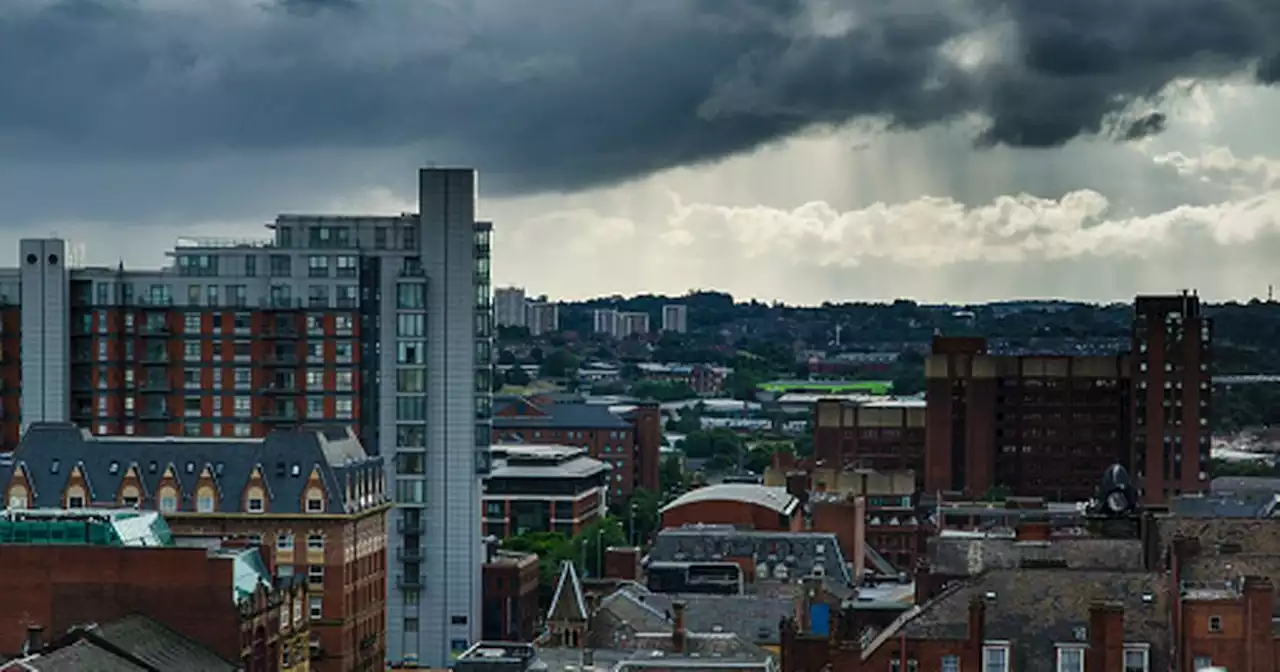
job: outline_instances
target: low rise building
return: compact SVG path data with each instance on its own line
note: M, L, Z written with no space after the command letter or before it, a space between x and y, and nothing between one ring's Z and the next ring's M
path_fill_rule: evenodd
M68 654L45 650L38 640L45 631L56 639L76 626L101 623L108 641L127 632L171 631L208 649L217 663L199 669L240 669L300 672L310 669L311 645L308 587L304 580L274 580L257 546L231 542L211 547L177 546L172 532L159 513L81 508L74 510L50 509L9 509L0 516L0 604L0 658L47 657L22 669L37 669ZM114 669L84 663L76 669Z
M660 451L662 439L661 416L657 404L629 404L624 412L616 412L607 406L587 403L580 400L557 400L547 396L535 397L500 395L493 399L493 442L497 444L522 443L540 445L551 444L583 447L591 457L611 464L609 496L625 500L636 487L656 492L659 487Z
M484 480L483 506L485 533L500 539L532 532L560 532L569 538L606 514L611 466L587 455L585 449L574 446L514 444L500 444L492 447L493 464L491 472Z
M540 577L539 560L535 554L498 550L491 546L483 570L482 639L489 641L532 642L537 634L536 629L539 618L539 598L538 594Z
M187 672L236 672L246 667L225 660L203 645L146 616L135 614L107 623L74 626L66 633L47 643L42 640L43 632L38 628L30 628L24 656L6 663L0 660L0 672L59 672L65 670L128 672L168 672L172 670L183 670ZM305 657L300 663L284 668L296 672L308 669Z
M386 544L388 500L381 457L368 455L349 429L310 427L272 432L262 439L232 439L156 437L96 437L69 423L35 423L26 431L10 466L0 468L0 481L11 507L59 508L73 511L91 507L136 509L160 512L176 535L214 540L240 539L269 548L269 563L278 578L306 577L308 614L314 622L314 669L324 672L385 663ZM422 567L404 555L406 571L394 578L403 588L422 587ZM423 521L408 511L400 522L408 539L421 536Z

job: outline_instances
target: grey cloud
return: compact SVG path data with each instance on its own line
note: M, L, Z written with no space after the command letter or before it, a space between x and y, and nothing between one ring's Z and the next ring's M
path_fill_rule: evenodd
M1135 139L1164 129L1162 113L1129 114L1131 102L1154 99L1174 79L1223 77L1271 57L1257 72L1262 81L1274 81L1280 49L1280 6L1273 0L1073 0L1064 3L1039 0L612 0L228 0L221 2L138 0L0 3L0 158L0 162L73 159L115 166L121 161L172 162L209 160L230 152L288 153L306 150L397 150L423 161L474 164L486 173L486 187L509 193L582 189L743 152L809 127L877 116L896 128L917 129L976 113L989 119L981 144L1054 147L1084 133ZM1002 25L985 43L988 58L969 64L945 56L950 44Z

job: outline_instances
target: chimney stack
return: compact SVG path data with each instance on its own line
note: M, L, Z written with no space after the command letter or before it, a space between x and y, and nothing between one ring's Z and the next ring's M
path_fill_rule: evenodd
M31 655L38 653L43 648L42 636L44 628L37 624L30 624L27 629L27 638L24 644L24 654Z
M1123 619L1124 615L1123 606L1117 602L1100 601L1091 605L1088 636L1089 640L1089 647L1086 654L1086 670L1123 670L1124 644L1125 636Z
M679 654L685 654L687 634L685 628L684 614L686 603L682 600L676 600L672 602L672 607L674 618L674 623L672 637L672 642L673 652Z
M972 644L980 647L985 638L985 597L976 595L971 600L969 606L967 637Z

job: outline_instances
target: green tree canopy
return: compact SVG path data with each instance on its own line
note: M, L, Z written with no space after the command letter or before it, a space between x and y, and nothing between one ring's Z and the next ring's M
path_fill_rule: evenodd
M552 378L565 378L578 368L578 359L571 353L564 349L557 349L543 359L540 366L540 374L545 377Z
M637 397L653 399L660 402L670 402L698 398L697 393L687 383L676 381L639 381L632 386L631 394Z
M507 384L524 387L528 385L532 382L531 378L522 367L515 366L510 368L505 372L504 377Z

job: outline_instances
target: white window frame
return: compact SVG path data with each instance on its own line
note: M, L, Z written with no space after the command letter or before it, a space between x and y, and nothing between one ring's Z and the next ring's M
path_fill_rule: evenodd
M1141 668L1143 672L1150 672L1151 668L1150 657L1150 644L1144 643L1125 643L1124 648L1122 662L1122 667L1125 672L1129 670L1125 659L1132 653L1136 653L1141 654L1142 664Z
M199 495L197 498L197 513L210 513L214 512L215 506L215 499L213 495Z
M265 503L263 497L249 497L247 500L246 510L250 513L264 513L265 509Z
M308 535L307 542L307 549L310 551L323 551L324 549L325 543L324 534L312 533Z
M1084 645L1072 643L1074 644L1055 644L1055 668L1057 672L1084 672L1085 668L1085 660L1084 662L1086 648ZM1067 659L1065 654L1075 654L1078 658L1079 666L1066 666Z
M1214 664L1211 657L1207 656L1195 656L1193 659L1193 670L1198 671L1212 668Z
M958 655L952 654L946 654L941 657L940 664L941 672L960 672L960 660Z
M982 672L1009 672L1010 668L1010 644L1006 642L989 641L984 643L982 651ZM1001 652L1003 664L995 668L992 667L993 662L991 658L994 652Z
M315 620L323 618L323 597L318 595L308 595L308 614L310 619Z
M276 546L276 551L292 551L294 548L294 536L292 532L283 532L278 534L277 533Z

